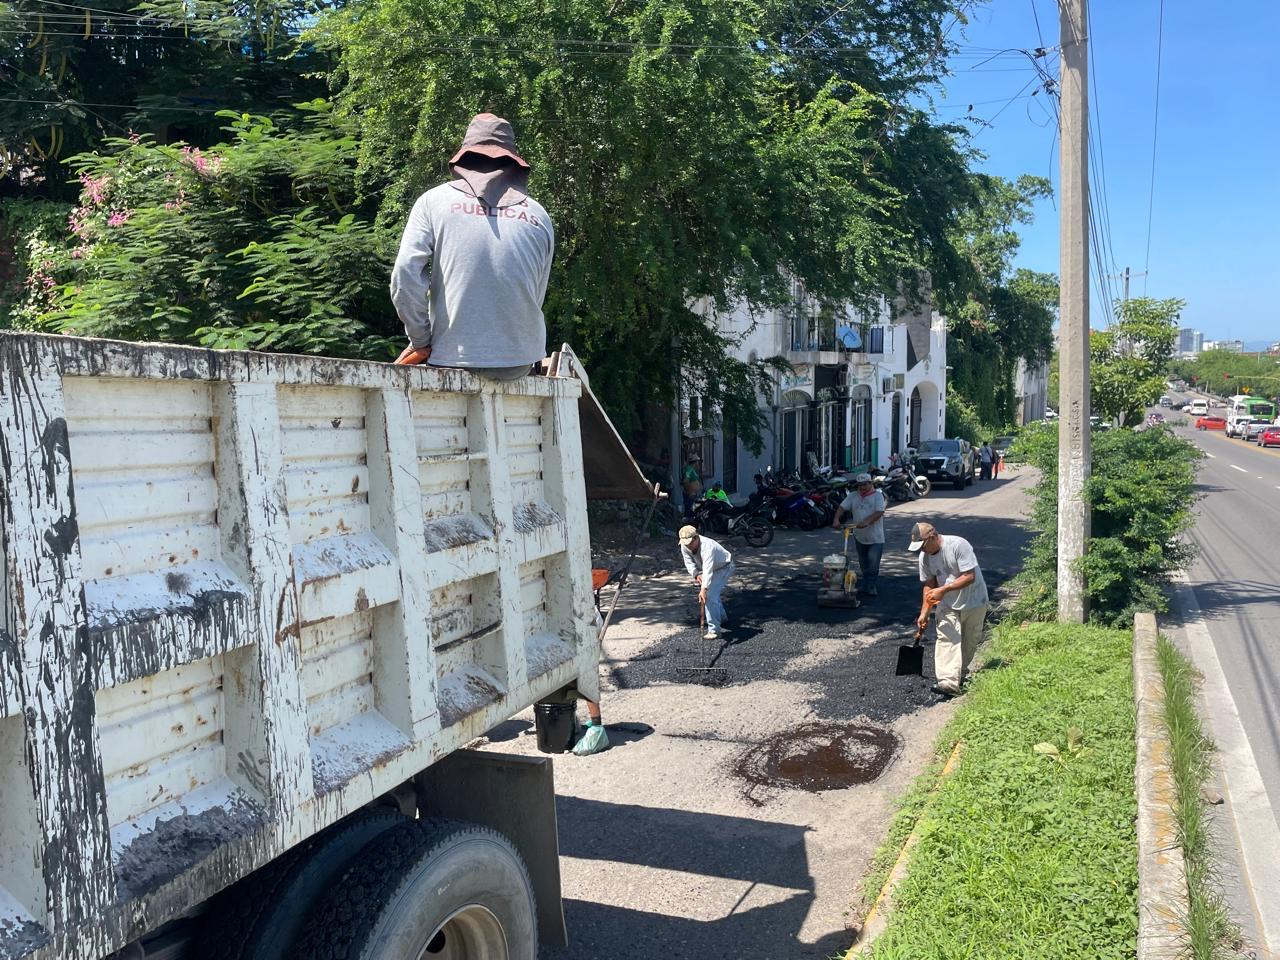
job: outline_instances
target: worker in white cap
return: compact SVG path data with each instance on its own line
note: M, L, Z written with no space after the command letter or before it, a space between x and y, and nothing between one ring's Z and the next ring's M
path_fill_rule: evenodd
M919 522L912 527L909 551L919 552L919 574L923 587L922 604L916 625L922 630L926 625L932 608L937 607L937 636L935 648L935 683L933 692L949 697L958 695L975 652L982 639L983 626L989 603L989 594L972 545L962 537L940 534L931 523Z
M699 535L698 530L693 525L684 525L678 532L679 546L684 565L699 588L699 602L705 610L706 626L705 639L718 639L723 631L726 614L721 598L722 592L734 569L732 554L716 541Z
M851 491L838 508L832 525L833 529L840 529L843 523L851 527L855 543L861 574L858 592L874 597L878 595L878 576L885 540L883 518L886 508L886 500L883 492L875 488L871 475L864 472L854 478L855 489Z

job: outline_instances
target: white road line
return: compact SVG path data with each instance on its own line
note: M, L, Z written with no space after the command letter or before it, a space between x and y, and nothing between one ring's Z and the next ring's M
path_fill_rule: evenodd
M1231 468L1236 470L1240 472L1248 472L1243 468L1233 464L1230 464Z
M1175 578L1184 588L1175 592L1174 600L1183 615L1190 656L1203 677L1203 693L1210 708L1207 717L1221 767L1224 793L1228 796L1242 857L1246 886L1253 898L1262 948L1272 953L1280 953L1280 862L1274 855L1280 848L1280 832L1250 744L1231 693L1210 632L1203 619L1194 590L1186 574L1180 573Z
M1206 451L1205 450L1206 455L1210 458L1215 458L1216 460L1216 455L1213 454Z

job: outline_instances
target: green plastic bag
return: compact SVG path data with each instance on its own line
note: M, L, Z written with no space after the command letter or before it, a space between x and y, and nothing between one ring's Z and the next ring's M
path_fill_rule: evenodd
M610 745L604 726L597 724L590 724L573 748L573 753L578 756L586 756L598 753L608 749Z

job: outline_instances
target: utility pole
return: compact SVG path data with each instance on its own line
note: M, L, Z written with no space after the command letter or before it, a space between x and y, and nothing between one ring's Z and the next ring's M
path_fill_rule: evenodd
M1122 273L1118 275L1114 274L1108 274L1108 277L1121 279L1123 282L1123 302L1127 302L1130 298L1129 293L1131 277L1144 277L1148 275L1146 271L1134 274L1131 271L1129 267L1125 267Z
M1061 411L1059 433L1058 526L1058 617L1063 623L1083 623L1087 615L1084 576L1074 568L1085 553L1090 533L1091 514L1083 495L1091 464L1089 359L1088 139L1087 54L1087 0L1059 0L1061 49L1060 65L1061 181L1060 222L1060 309L1059 318Z

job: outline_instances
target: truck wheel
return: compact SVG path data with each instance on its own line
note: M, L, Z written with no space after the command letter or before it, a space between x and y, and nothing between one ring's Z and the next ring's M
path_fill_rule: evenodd
M391 807L370 807L355 812L228 889L204 920L201 945L195 954L203 960L282 960L292 957L310 909L327 894L359 851L386 830L411 821Z
M420 820L393 827L364 849L357 863L314 914L297 956L312 960L535 960L537 951L536 907L531 882L522 859L509 841L495 830L469 823L441 820Z

